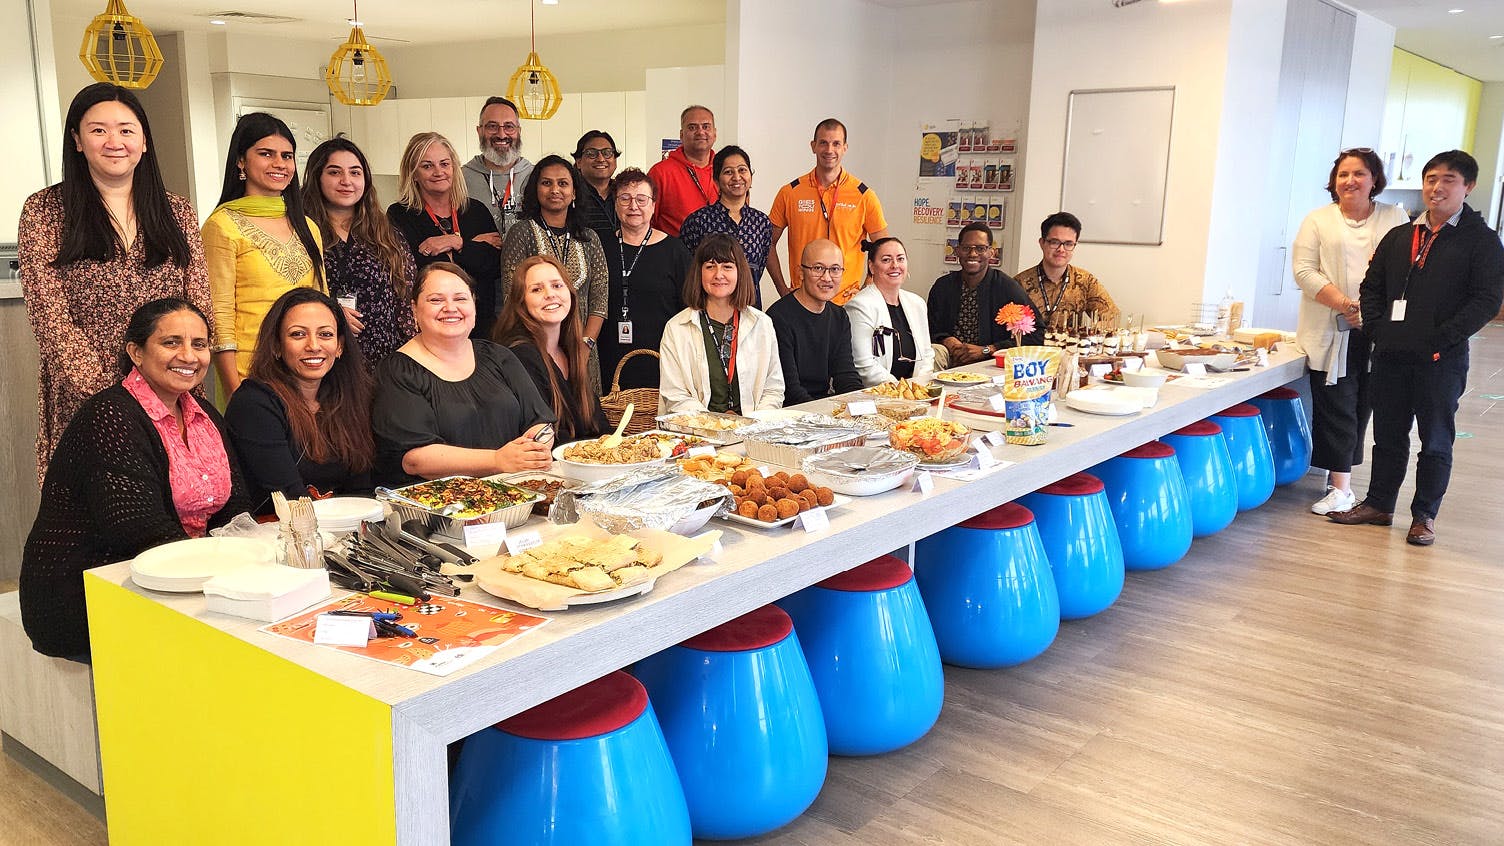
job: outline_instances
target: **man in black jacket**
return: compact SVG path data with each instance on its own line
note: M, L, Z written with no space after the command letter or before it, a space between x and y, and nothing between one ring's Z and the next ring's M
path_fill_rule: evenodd
M974 222L962 228L958 241L960 268L937 279L929 292L927 307L932 341L945 347L949 355L949 366L959 366L990 358L996 350L1012 346L1012 335L995 321L996 312L1009 302L1028 305L1036 316L1036 331L1023 337L1024 344L1043 344L1045 326L1034 303L1017 280L988 265L993 253L993 236L990 228L984 222Z
M1406 474L1412 420L1418 426L1421 442L1407 543L1426 547L1435 541L1434 520L1449 481L1458 401L1465 388L1469 362L1468 339L1492 319L1504 299L1504 249L1497 234L1464 201L1477 182L1478 164L1469 154L1455 149L1432 157L1423 170L1423 199L1428 210L1411 225L1396 227L1384 236L1372 259L1360 289L1363 331L1373 343L1370 384L1373 408L1372 474L1367 498L1353 509L1328 515L1341 524L1391 525L1399 488Z

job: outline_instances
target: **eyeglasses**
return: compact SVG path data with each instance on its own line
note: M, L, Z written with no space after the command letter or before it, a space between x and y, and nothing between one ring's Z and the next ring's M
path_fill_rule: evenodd
M806 265L800 264L801 268L817 278L823 277L836 278L840 278L844 271L844 267L840 266L810 265Z
M1068 252L1073 251L1077 246L1077 242L1073 241L1063 241L1056 239L1045 239L1044 244L1051 249L1062 249Z
M1342 151L1341 155L1346 156L1352 154L1371 154L1375 152L1372 148L1362 147L1355 147L1357 148L1352 148Z
M520 124L513 122L500 123L494 122L487 122L480 127L487 133L494 133L502 131L509 133L514 133L520 129Z
M957 252L965 254L984 254L991 249L991 245L962 245L957 248Z
M613 149L607 148L586 148L580 152L579 157L587 159L613 159L618 156L618 152Z
M637 206L647 207L652 204L653 200L652 195L640 194L618 194L616 197L616 202L628 207Z

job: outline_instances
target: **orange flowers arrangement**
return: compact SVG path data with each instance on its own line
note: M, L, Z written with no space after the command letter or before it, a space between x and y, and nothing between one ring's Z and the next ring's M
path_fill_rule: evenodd
M994 321L1008 330L1013 337L1015 347L1020 346L1022 342L1022 336L1032 332L1036 329L1035 314L1030 306L1017 303L1008 303L999 310Z

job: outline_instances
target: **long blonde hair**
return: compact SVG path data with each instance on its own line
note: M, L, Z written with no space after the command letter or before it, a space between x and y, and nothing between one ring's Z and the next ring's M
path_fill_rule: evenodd
M399 176L400 184L399 202L411 211L422 211L424 203L417 182L417 167L431 146L436 143L442 144L447 151L452 163L453 175L449 196L452 207L457 213L464 210L469 200L462 171L462 164L453 146L446 137L437 132L430 131L417 133L409 140L401 160Z

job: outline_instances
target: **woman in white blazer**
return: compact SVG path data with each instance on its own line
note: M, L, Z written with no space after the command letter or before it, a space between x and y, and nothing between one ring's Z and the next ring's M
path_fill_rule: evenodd
M697 248L682 294L687 307L668 321L660 346L660 414L707 411L740 413L782 407L784 384L775 331L771 319L751 305L755 301L754 284L746 256L736 240L725 234L707 236Z
M869 283L844 306L851 324L853 356L856 368L867 387L904 378L927 383L934 374L934 352L929 341L927 309L924 298L901 288L908 278L905 247L896 237L884 237L867 246Z
M1382 237L1394 227L1409 222L1402 208L1373 200L1386 186L1382 163L1373 151L1361 148L1340 152L1332 168L1327 188L1334 202L1310 212L1300 227L1291 250L1294 277L1302 291L1297 328L1297 342L1308 356L1313 406L1313 442L1312 465L1329 471L1326 495L1310 508L1317 515L1348 509L1356 503L1350 487L1351 467L1362 462L1369 416L1368 377L1369 344L1361 330L1358 290L1373 254Z

